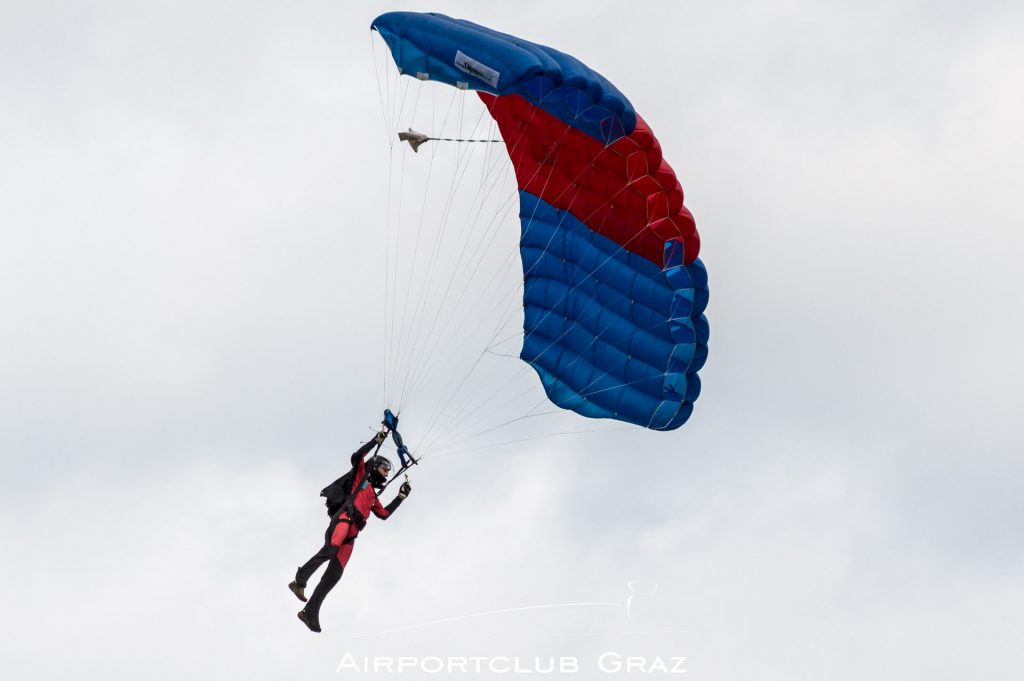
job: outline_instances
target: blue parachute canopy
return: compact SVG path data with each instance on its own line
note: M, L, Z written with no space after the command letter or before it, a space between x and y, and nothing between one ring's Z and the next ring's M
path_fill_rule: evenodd
M649 127L614 85L579 60L554 49L439 14L391 12L373 21L402 74L478 91L501 130L519 185L522 236L520 243L524 275L524 341L520 356L536 370L551 402L589 417L618 419L660 431L677 428L688 419L702 387L697 373L707 359L708 323L703 313L708 301L707 272L697 256L700 244L693 217L684 205L682 188Z

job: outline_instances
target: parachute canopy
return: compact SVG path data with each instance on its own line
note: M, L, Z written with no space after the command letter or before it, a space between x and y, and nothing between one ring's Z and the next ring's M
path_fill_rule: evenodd
M626 97L605 78L568 54L468 22L433 13L394 12L381 15L373 22L402 74L477 91L498 125L515 170L519 188L522 234L520 245L524 275L524 339L520 357L536 370L551 402L589 417L616 419L659 430L676 429L688 419L701 389L698 373L706 360L709 326L703 313L708 301L707 272L697 256L701 245L693 217L683 203L684 194L654 135Z

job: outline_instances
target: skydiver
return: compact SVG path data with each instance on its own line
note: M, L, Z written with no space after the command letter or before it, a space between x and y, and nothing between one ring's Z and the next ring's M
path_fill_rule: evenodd
M380 446L387 434L383 428L376 436L353 453L351 458L352 470L323 490L329 512L332 519L326 533L324 546L297 570L295 580L287 586L301 601L307 601L304 591L309 579L319 566L326 562L328 566L304 608L298 612L298 617L311 631L320 632L319 610L328 592L338 583L351 556L356 538L365 525L370 511L382 520L388 518L412 491L408 480L402 484L396 497L385 507L379 501L376 490L384 486L392 467L387 457L375 454L368 462L363 460L371 450Z

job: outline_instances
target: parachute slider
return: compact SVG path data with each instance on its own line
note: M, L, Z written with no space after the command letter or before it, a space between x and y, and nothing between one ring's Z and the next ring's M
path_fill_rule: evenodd
M418 152L419 147L431 139L425 134L416 132L409 128L408 132L399 132L398 134L399 140L408 142L414 152Z
M405 132L399 132L398 137L400 141L408 142L412 148L414 152L418 152L418 148L429 141L464 142L491 143L504 143L503 139L472 139L450 138L437 138L431 137L423 133L417 132L410 128Z

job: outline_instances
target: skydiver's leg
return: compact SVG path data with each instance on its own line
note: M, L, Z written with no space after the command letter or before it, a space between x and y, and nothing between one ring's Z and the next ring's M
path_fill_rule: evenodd
M319 612L324 599L329 592L338 582L342 576L344 568L336 556L331 558L325 571L303 610L306 615L307 621L311 624L311 628L319 629Z
M330 561L335 554L337 549L328 543L327 543L304 564L297 569L295 581L298 585L304 588L317 569L324 563Z
M324 544L320 550L315 554L304 564L298 568L295 579L295 583L300 587L305 588L313 574L322 564L330 560L333 555L335 555L337 549L331 545L331 539L336 523L332 521L325 533Z
M300 617L313 631L319 631L319 611L326 596L340 579L354 548L354 542L359 532L358 527L350 522L340 522L331 527L328 532L333 542L330 547L334 553L325 572L306 605L300 613Z
M321 579L303 610L307 616L307 620L317 629L319 629L319 612L323 602L327 595L340 580L353 550L353 543L348 543L338 547L331 547L336 553L331 559Z

